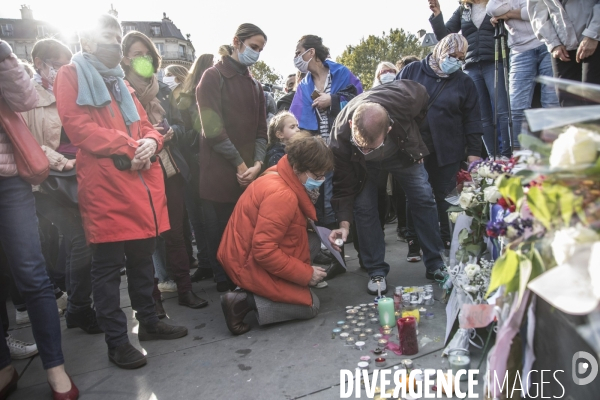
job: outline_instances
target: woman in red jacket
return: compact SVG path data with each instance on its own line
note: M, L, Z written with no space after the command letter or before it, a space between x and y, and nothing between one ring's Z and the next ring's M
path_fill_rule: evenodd
M218 291L223 292L232 288L227 276L216 260L216 255L223 232L238 200L244 190L260 173L267 146L267 131L265 101L262 85L250 76L249 67L256 63L267 41L265 33L258 27L252 24L243 24L238 27L232 45L221 46L220 53L222 58L216 65L205 72L196 90L197 102L203 130L200 142L200 169L199 188L206 228L208 255L215 269L214 273Z
M308 286L314 286L326 276L325 270L311 265L307 229L307 219L316 220L314 204L319 195L319 188L324 181L325 174L333 169L333 155L322 138L297 134L286 147L287 154L276 165L268 170L241 195L225 231L219 249L218 258L226 272L236 285L243 289L221 295L221 304L229 331L238 335L246 332L251 328L242 321L249 311L256 310L258 323L262 325L296 319L310 319L317 315L320 302Z

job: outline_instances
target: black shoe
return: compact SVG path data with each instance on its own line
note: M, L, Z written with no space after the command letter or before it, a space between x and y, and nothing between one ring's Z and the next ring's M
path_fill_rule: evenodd
M138 350L128 342L128 343L122 345L112 349L109 348L108 353L109 360L120 368L127 369L133 369L138 368L144 366L147 362L146 357Z
M398 229L397 230L397 240L403 242L407 242L406 234L407 230L407 229L403 227Z
M313 262L315 264L327 265L331 263L333 258L333 257L329 251L327 251L321 250L314 259Z
M160 321L153 325L146 325L139 322L138 337L139 341L162 340L171 340L180 338L186 336L188 333L188 329L183 326L175 326L167 324L164 322Z
M123 276L126 274L126 268L124 267L120 269L120 275Z
M247 298L247 293L243 291L236 291L227 293L221 296L221 305L228 329L234 334L239 335L248 332L251 327L243 322L245 317L252 309L248 303Z
M237 285L236 285L231 282L227 280L225 281L217 282L217 291L219 292L223 292L232 291L236 289Z
M440 268L432 272L428 271L426 271L426 279L431 280L441 281L445 281L445 280L448 275L445 268Z
M214 277L214 274L211 268L198 268L191 276L191 281L194 282L198 282L203 280L206 279Z
M89 334L96 334L103 333L102 329L98 325L95 310L90 308L82 312L77 313L73 313L67 312L65 315L66 324L68 329L80 327L84 331Z
M206 307L209 302L197 296L194 292L190 290L184 293L180 293L178 296L179 305L186 306L195 309Z
M409 251L408 249L407 261L410 262L417 262L421 261L421 248L419 244L416 240L409 240L408 243Z
M159 319L162 319L166 317L166 312L162 304L162 300L155 300L155 310L157 315Z
M324 279L325 281L330 280L339 275L346 272L346 269L336 260L335 260L331 262L329 266L325 268L325 269L327 273L326 277Z

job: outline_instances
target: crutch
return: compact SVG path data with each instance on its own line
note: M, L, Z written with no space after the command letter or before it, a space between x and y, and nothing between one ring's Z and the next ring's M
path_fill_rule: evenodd
M509 54L507 33L504 20L498 20L499 35L500 37L503 63L505 86L506 90L508 113L509 144L510 145L511 153L512 155L513 147L513 123L511 105L510 100L509 77L509 59L506 54Z
M500 38L500 33L499 22L495 26L494 36L495 64L494 91L494 111L493 122L494 138L493 159L496 160L498 151L498 134L497 130L498 126L498 114L497 110L498 98L498 91L499 69L499 65L500 45L501 47Z

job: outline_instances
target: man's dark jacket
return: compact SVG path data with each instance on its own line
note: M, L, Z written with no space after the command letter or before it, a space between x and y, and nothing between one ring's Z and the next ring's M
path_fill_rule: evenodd
M377 103L384 107L394 122L388 136L395 142L399 149L396 156L405 164L409 165L421 159L429 154L419 132L419 125L426 115L428 101L429 97L425 88L416 82L408 81L396 81L378 86L359 95L349 102L336 118L332 131L330 147L333 151L335 164L333 179L333 192L332 205L338 222L344 221L353 222L354 199L362 190L366 181L367 169L363 154L350 143L351 130L348 123L358 106L367 102Z

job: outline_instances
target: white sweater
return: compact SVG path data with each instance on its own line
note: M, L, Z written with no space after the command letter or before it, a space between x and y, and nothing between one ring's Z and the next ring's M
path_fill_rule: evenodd
M493 17L502 15L512 10L520 10L522 20L512 19L506 21L505 25L508 32L508 44L512 52L517 53L521 53L541 46L543 43L536 37L532 27L527 9L527 0L490 0L487 5L486 10L489 15Z

